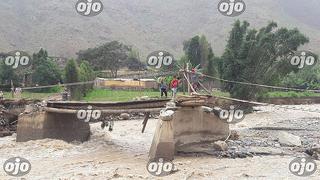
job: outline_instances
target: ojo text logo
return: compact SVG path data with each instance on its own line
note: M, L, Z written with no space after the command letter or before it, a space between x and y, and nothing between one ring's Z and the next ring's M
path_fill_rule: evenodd
M310 158L304 157L299 157L297 158L296 158L292 161L291 161L289 165L289 169L291 172L293 174L297 176L309 176L313 174L314 174L317 169L317 165L315 161Z
M28 54L22 51L14 51L9 53L8 54L4 61L5 65L12 67L13 69L17 69L20 66L25 66L29 65L31 57L30 59L30 56Z
M99 0L78 0L75 7L77 12L81 15L86 16L95 16L99 14L103 11L103 3Z
M29 173L31 169L31 165L29 161L26 159L19 157L15 157L11 158L6 161L5 162L3 166L4 171L10 176L13 176L18 177L23 176Z
M165 51L158 51L151 53L147 58L147 65L154 68L159 69L163 66L169 66L173 64L174 58L171 54Z
M148 162L147 167L148 172L153 175L156 176L165 176L171 174L175 169L175 168L174 164L170 161L163 160L165 159L163 158L159 158L155 160L153 160Z
M84 122L88 122L92 119L97 120L100 118L102 113L101 110L94 110L93 111L92 106L88 106L88 109L86 110L79 110L77 113L77 117L79 120L83 120Z
M237 16L241 14L245 11L246 7L246 5L244 1L242 0L221 0L219 4L218 5L218 9L220 13L226 16L228 16L232 17Z
M288 56L291 65L296 66L300 69L301 69L307 66L312 66L316 64L317 62L316 56L311 52L307 51L299 51L293 54Z
M239 109L236 109L235 106L231 105L229 110L224 110L226 109L221 110L219 115L220 119L225 120L227 122L232 124L237 123L244 119L245 115L244 116L244 111Z

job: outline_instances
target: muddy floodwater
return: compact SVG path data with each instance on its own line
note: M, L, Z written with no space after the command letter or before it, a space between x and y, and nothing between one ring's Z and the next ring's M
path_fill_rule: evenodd
M28 159L32 166L30 173L21 178L33 180L55 179L60 180L72 180L136 179L175 179L179 180L222 179L302 179L292 174L289 169L289 164L295 157L303 155L306 148L320 145L320 113L306 112L299 110L287 110L268 107L255 107L257 111L246 116L242 122L235 125L231 125L231 129L235 130L240 134L239 140L227 141L228 145L243 151L251 152L252 156L242 158L222 157L206 154L183 154L176 156L173 162L178 170L171 175L161 178L153 176L147 172L146 167L148 159L148 153L156 126L157 119L149 120L144 134L141 133L142 125L142 120L126 121L116 121L112 132L100 128L100 123L91 124L92 135L90 141L83 143L68 143L61 141L48 139L19 143L15 142L15 134L8 137L0 138L0 180L17 179L9 176L3 171L2 165L7 159L18 156ZM277 135L278 131L284 131L300 137L302 141L302 147L291 147L280 145L277 141ZM320 162L316 161L318 168L316 173L304 179L320 179ZM293 107L309 109L320 109L320 105L290 106ZM265 129L262 127L270 127Z

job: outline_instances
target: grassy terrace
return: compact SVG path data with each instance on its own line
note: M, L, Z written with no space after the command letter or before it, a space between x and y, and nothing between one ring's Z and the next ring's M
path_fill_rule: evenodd
M286 97L296 98L305 97L319 97L320 95L320 93L308 92L292 92L294 91L284 92L276 91L274 92L269 92L263 95L264 98L269 98Z
M59 95L59 93L38 93L26 92L22 92L22 98L27 99L48 99L50 97L57 95ZM11 97L12 97L10 92L4 92L4 97L7 99L11 99Z

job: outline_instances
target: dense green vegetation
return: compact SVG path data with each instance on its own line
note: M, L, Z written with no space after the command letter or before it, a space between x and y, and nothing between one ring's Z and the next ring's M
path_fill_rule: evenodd
M273 98L290 97L294 98L297 97L295 98L302 97L316 97L320 96L320 93L306 92L296 92L292 91L286 92L277 91L275 92L268 92L263 94L260 98Z
M244 22L236 21L230 33L227 46L224 53L221 58L220 74L223 79L261 84L276 85L284 79L289 73L298 71L297 67L290 64L287 59L288 54L293 50L295 51L302 45L309 42L308 38L301 34L298 29L277 28L277 23L272 22L259 30L253 29L249 29L249 23L245 21ZM244 99L256 99L256 95L264 89L253 86L250 86L232 83L227 83L223 88L230 93L232 97Z
M79 51L77 54L78 55L77 62L79 63L83 60L87 60L90 66L96 71L104 71L106 70L110 72L110 77L114 77L114 78L118 76L118 71L122 68L126 67L130 70L135 71L146 70L146 64L141 61L139 51L129 46L124 44L117 41L112 41L99 46L94 48L90 48L86 50Z
M42 86L58 84L61 80L61 72L56 63L54 63L48 56L48 52L42 49L37 53L33 54L31 69L32 75L32 84L36 84ZM37 91L44 92L49 91L51 90L45 89L38 89L40 90L35 90Z
M214 54L210 43L209 43L204 35L200 36L196 36L184 42L184 47L183 49L185 53L183 57L181 58L180 63L180 64L189 63L194 67L200 66L202 69L201 71L206 74L211 75L218 75L217 60L217 56L216 58Z

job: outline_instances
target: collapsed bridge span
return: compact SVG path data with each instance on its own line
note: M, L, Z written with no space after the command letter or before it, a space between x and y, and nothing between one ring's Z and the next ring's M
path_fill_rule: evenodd
M23 142L33 140L49 138L63 140L68 142L77 141L86 142L90 137L90 123L79 119L78 113L81 109L83 111L90 107L90 110L97 111L106 117L110 115L118 115L122 113L144 113L146 117L143 122L143 132L146 126L150 113L160 113L160 117L158 123L150 150L150 159L159 158L173 159L174 154L180 149L189 144L218 141L226 139L229 134L229 126L227 122L223 121L210 110L217 103L215 98L211 96L184 96L178 97L174 102L167 99L138 101L126 102L118 102L114 103L106 102L48 102L46 107L42 111L31 113L26 113L19 116L17 132L17 142Z

